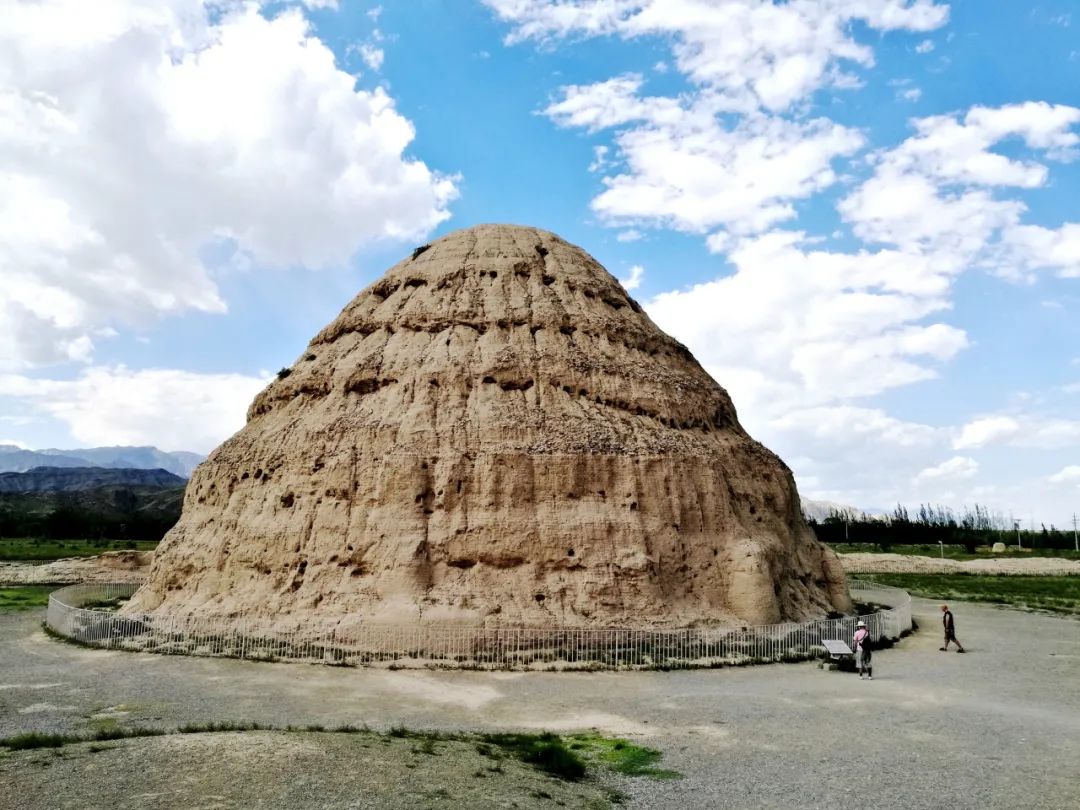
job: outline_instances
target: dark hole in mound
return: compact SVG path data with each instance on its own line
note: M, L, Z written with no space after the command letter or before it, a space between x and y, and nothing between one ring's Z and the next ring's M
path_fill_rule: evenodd
M463 569L468 569L473 567L477 564L476 560L470 559L452 559L447 563L452 567Z
M426 251L430 248L430 244L424 244L426 245L419 246L414 249L412 253L412 259L414 260L420 255Z
M536 245L536 251L540 257L546 257L549 252L545 247L541 245Z
M539 603L541 603L546 599L545 595L541 593L538 593L534 595L534 599Z
M288 493L280 497L280 502L282 507L289 508L293 506L295 499L294 493Z
M567 554L570 558L575 556L575 550L571 548L572 549L568 549Z

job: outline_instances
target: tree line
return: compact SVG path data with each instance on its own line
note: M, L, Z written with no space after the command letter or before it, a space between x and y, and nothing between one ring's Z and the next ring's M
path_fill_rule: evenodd
M1038 530L1026 529L981 505L966 507L959 513L946 507L923 504L914 512L899 504L890 515L878 517L835 511L823 520L807 519L819 539L830 545L842 543L875 543L885 552L894 545L935 545L939 543L962 546L972 554L977 547L1001 542L1015 547L1018 541L1025 548L1070 549L1074 547L1073 528L1060 529L1042 524Z
M85 539L94 540L159 540L179 519L183 489L104 488L74 493L56 493L50 492L7 494L0 495L0 537L34 537L55 540Z

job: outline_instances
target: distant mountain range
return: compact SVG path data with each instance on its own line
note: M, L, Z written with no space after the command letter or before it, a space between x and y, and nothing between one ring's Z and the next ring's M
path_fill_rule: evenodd
M78 492L107 487L182 488L187 484L184 478L162 469L146 469L83 467L37 467L25 472L0 472L0 495L8 494L40 492Z
M187 479L193 470L206 457L197 453L182 451L166 452L151 446L126 446L67 449L26 450L16 446L0 444L0 472L25 472L37 467L66 468L84 468L88 467L126 469L162 470Z

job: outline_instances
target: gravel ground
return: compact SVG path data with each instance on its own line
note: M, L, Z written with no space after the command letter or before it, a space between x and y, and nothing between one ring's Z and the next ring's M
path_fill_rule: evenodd
M38 628L43 610L0 616L0 736L28 730L85 730L110 724L177 726L183 722L250 721L280 725L367 723L379 729L400 723L414 728L572 730L595 727L663 750L662 766L682 772L680 780L621 779L619 786L639 808L873 808L877 810L1058 808L1072 810L1080 805L1080 621L971 604L954 604L959 635L969 653L940 653L936 604L916 599L914 608L923 630L892 649L875 653L875 680L866 682L846 673L819 670L813 663L681 672L561 673L399 672L160 656L81 649L47 639ZM177 777L227 773L241 781L247 772L244 759L207 758L177 761ZM35 790L68 792L77 769L50 767ZM295 807L323 806L297 796Z
M192 807L233 808L376 808L390 810L424 807L512 808L609 807L605 792L592 782L570 783L550 777L513 759L483 757L472 742L438 742L427 753L411 740L368 734L246 732L178 735L132 739L105 744L80 744L57 750L24 751L0 758L0 780L5 786L0 807L27 810L38 807L77 810L187 810Z
M965 560L961 561L924 556L887 553L851 553L838 555L845 571L850 574L871 573L918 573L935 574L948 573L994 575L1080 575L1080 560L1044 557Z

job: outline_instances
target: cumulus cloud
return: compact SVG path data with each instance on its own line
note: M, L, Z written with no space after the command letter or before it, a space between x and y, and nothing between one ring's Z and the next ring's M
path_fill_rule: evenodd
M643 94L644 74L633 71L590 84L565 86L543 112L560 126L580 128L590 132L616 127L615 147L625 171L603 179L603 187L591 207L613 227L638 224L700 233L719 227L739 234L765 230L796 215L793 204L835 183L832 160L855 153L864 143L861 133L825 119L808 120L782 115L822 87L853 87L859 84L841 65L872 66L873 50L853 38L854 23L879 31L929 31L945 24L948 8L929 1L881 0L833 3L777 3L743 0L712 4L683 0L568 0L484 0L497 16L512 25L508 43L532 40L548 44L565 38L662 36L671 41L675 67L689 80L692 90L678 97Z
M1016 416L989 416L977 419L962 426L953 440L953 448L958 449L972 449L1002 444L1016 447L1050 449L1080 445L1080 420L1069 419L1034 413L1027 413Z
M918 484L971 478L978 472L979 466L975 460L968 457L956 456L938 465L921 470L915 477L915 483Z
M794 216L793 200L806 197L832 184L837 179L830 162L838 156L854 153L864 142L857 131L823 119L800 121L760 115L747 116L731 126L720 119L713 99L700 99L686 103L676 99L640 96L641 76L629 75L596 84L563 88L564 96L543 111L559 125L596 131L634 122L638 125L616 132L615 144L626 171L603 179L604 188L592 202L592 208L609 224L649 224L698 233L719 226L739 232L757 231ZM602 145L590 169L596 171L606 168L608 147Z
M1075 484L1080 485L1080 466L1076 465L1068 465L1058 472L1048 477L1048 483L1055 485L1066 485Z
M359 53L361 58L368 68L374 71L380 71L385 58L384 50L370 43L364 43L359 46Z
M822 86L844 84L848 78L839 65L872 66L872 50L851 37L852 22L877 30L931 31L946 23L949 8L929 0L863 0L859 2L811 3L777 3L742 0L713 4L684 0L483 0L498 16L514 26L507 38L509 44L530 40L549 42L568 37L618 36L626 40L654 34L672 38L675 66L693 82L723 98L726 104L782 111Z
M5 394L31 403L43 412L64 422L76 440L85 444L146 445L206 452L243 426L247 408L257 392L269 382L269 378L232 374L202 374L170 369L133 370L122 366L87 368L74 380L41 379L12 374L0 376L0 388Z
M255 4L165 0L157 4L122 0L88 4L65 0L6 5L0 40L0 250L0 273L6 290L0 305L0 368L17 369L58 361L91 359L94 343L112 326L185 310L222 312L226 305L202 257L209 246L259 267L339 265L361 246L377 239L416 239L448 216L446 206L457 194L454 180L403 154L415 133L385 90L359 91L296 7L270 15Z
M963 331L939 322L924 323L925 318L948 308L949 277L922 257L893 250L835 253L806 246L804 234L781 231L735 241L727 255L736 272L686 289L659 294L645 305L651 317L663 328L678 337L736 394L736 403L754 410L790 407L792 403L815 404L880 393L891 388L936 376L936 363L949 359L968 344Z
M1021 432L1021 424L1014 419L1006 416L994 416L977 419L962 426L958 434L953 441L953 448L958 449L973 449L1013 438Z
M1080 227L1069 223L1056 230L1021 223L1026 207L1021 199L998 196L1000 190L1037 188L1047 183L1049 168L1037 158L1070 159L1080 140L1074 129L1080 122L1080 108L1031 101L995 108L976 106L963 115L930 116L912 121L916 133L895 148L880 150L872 157L873 174L838 203L837 208L859 238L867 242L895 245L901 249L922 254L947 272L958 273L972 267L985 267L1005 277L1021 279L1040 269L1051 269L1063 276L1080 275ZM1030 156L1007 155L998 150L1003 142L1012 138L1029 149Z
M625 278L620 279L620 282L627 291L631 291L637 289L640 285L645 273L644 268L640 265L633 265L630 269L629 275Z

